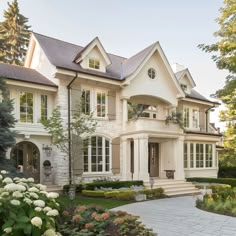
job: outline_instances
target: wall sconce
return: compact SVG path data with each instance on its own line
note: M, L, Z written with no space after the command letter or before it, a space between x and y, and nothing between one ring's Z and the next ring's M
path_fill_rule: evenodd
M46 153L47 157L51 156L52 148L53 147L46 145L44 143L42 148L45 153Z

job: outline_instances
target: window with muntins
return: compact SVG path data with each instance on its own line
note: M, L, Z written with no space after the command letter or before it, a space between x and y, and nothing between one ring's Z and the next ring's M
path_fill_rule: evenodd
M200 168L204 167L204 155L203 144L196 144L196 168Z
M110 145L110 140L106 139L105 137L99 136L93 136L91 138L87 148L84 148L83 154L84 162L84 172L109 172L111 168L110 167L111 150Z
M187 168L188 166L188 150L187 143L184 143L184 168Z
M48 116L48 99L47 95L41 95L41 120L44 121L42 120L47 120Z
M90 58L89 61L89 68L96 69L100 69L100 61L93 59Z
M194 144L192 143L190 143L190 168L194 168Z
M212 167L213 161L213 151L212 144L206 144L205 147L205 167Z
M189 108L184 108L184 127L187 128L189 127Z
M97 92L97 100L96 98L97 102L96 100L97 105L96 109L97 113L97 117L106 117L106 93L104 92Z
M82 103L81 101L82 105L81 103L82 108L82 112L87 115L90 114L90 90L84 89L82 91Z
M25 123L33 123L33 111L34 107L33 100L33 93L29 92L20 92L20 122Z
M199 110L195 109L193 109L192 112L192 127L194 128L198 128L199 126Z

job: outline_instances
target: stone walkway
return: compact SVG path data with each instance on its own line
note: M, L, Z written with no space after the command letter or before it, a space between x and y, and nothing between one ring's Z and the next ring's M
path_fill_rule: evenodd
M114 209L117 210L123 210L135 215L140 216L141 221L149 228L152 228L154 232L158 233L158 236L236 236L236 218L232 217L226 216L210 213L200 210L195 207L195 197L185 196L187 197L180 197L156 200L137 203L122 206Z

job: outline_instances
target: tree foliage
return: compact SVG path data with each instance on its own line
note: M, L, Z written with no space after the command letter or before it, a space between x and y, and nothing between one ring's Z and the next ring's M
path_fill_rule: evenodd
M27 25L29 19L21 14L19 8L17 0L13 0L13 2L8 4L8 9L4 11L4 21L0 23L0 61L6 63L11 64L22 65L24 58L26 54L26 49L29 41L30 35L30 26Z
M202 49L207 52L213 53L212 59L216 62L218 69L227 69L231 73L236 73L236 0L224 0L224 6L219 10L221 15L216 20L220 27L218 31L213 34L219 40L215 43L210 45L206 45L202 44L198 46Z
M12 113L13 111L13 101L9 99L8 91L5 83L3 79L4 78L0 78L0 128L0 158L5 157L5 153L8 148L12 147L15 143L15 132L11 131L12 130L10 129L14 127L16 121Z
M214 37L216 37L218 41L211 45L198 45L202 50L206 52L213 53L212 59L216 62L217 67L220 69L224 69L228 70L230 74L226 78L225 86L217 91L214 96L219 99L224 103L224 109L220 113L220 117L221 121L227 122L227 129L225 133L225 140L224 144L225 148L220 157L221 165L229 165L235 162L236 154L236 0L224 0L224 4L222 8L220 8L220 17L216 19L216 20L220 27L218 31L214 33Z

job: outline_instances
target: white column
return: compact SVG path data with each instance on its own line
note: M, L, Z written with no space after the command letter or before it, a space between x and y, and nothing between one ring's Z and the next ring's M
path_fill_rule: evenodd
M133 180L139 180L139 139L137 138L132 139L134 140L134 161L133 159L134 163L134 167Z
M144 181L145 182L149 181L148 164L148 136L144 136L139 138L139 159L140 165L139 163L140 168L139 173L139 179Z
M123 130L125 129L127 121L128 121L128 112L127 99L129 98L122 98L122 126Z
M122 142L122 179L125 180L131 180L131 173L130 169L131 171L130 164L130 141L127 139L125 138L121 140Z
M183 158L184 160L183 156L184 152L183 147L183 138L180 138L175 141L174 142L174 158L175 168L174 179L181 180L185 179L184 167Z

